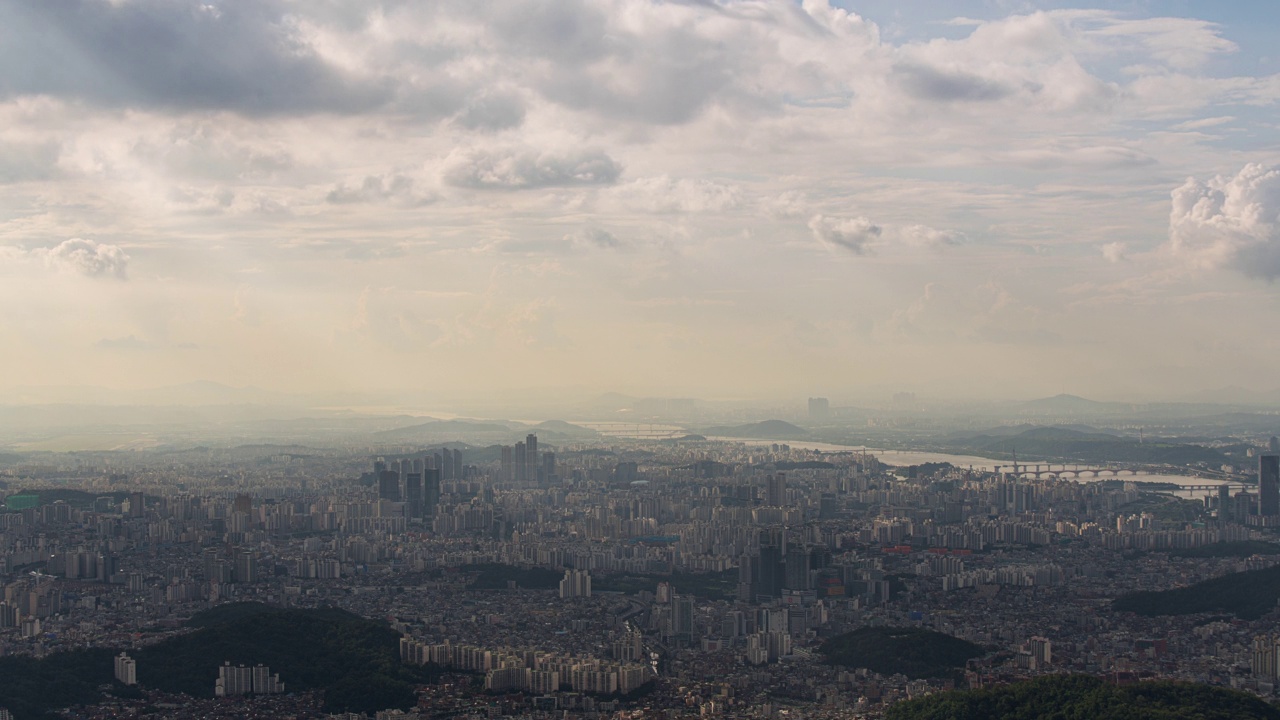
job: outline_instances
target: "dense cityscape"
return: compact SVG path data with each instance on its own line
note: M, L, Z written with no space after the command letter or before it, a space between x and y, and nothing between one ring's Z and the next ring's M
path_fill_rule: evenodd
M1187 468L1179 484L1132 463L1100 464L992 461L985 469L939 461L892 467L875 450L673 434L666 439L608 436L560 422L544 424L555 445L532 433L508 445L445 444L359 450L249 445L156 452L42 453L13 456L3 471L5 513L0 514L0 655L55 659L69 651L103 648L120 693L61 712L67 718L123 717L159 707L191 717L357 717L360 710L382 717L879 717L895 703L952 689L998 686L1043 675L1085 673L1123 684L1156 679L1190 681L1273 698L1280 677L1273 607L1234 612L1225 604L1185 615L1126 611L1115 600L1280 566L1278 440L1259 436L1247 450L1261 474L1228 468ZM397 706L338 709L270 657L210 657L198 694L174 693L145 654L194 631L187 621L212 608L260 606L282 609L339 609L395 630L395 661L434 673ZM904 642L964 641L959 661L902 662L903 649L843 657L832 648L862 633L908 633ZM826 420L827 407L810 402L811 421ZM1206 475L1230 469L1232 481Z

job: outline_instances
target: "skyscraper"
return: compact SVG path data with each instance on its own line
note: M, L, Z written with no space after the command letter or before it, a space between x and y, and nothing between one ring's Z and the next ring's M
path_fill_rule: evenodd
M514 479L517 482L523 482L528 479L527 470L527 445L523 442L517 442L514 447L513 451Z
M556 457L554 452L548 451L542 453L542 459L541 470L544 481L550 481L554 479L557 473L556 464Z
M778 473L768 475L766 481L766 504L772 506L782 506L787 503L786 488L786 478L785 473Z
M423 462L415 461L414 466L417 471L406 474L404 482L406 509L407 516L412 519L421 519L423 515L424 502L423 491L423 474L422 470Z
M395 501L401 501L400 475L398 463L390 466L380 459L375 464L375 471L378 490L380 499Z
M1259 514L1263 516L1272 517L1280 515L1280 455L1268 453L1259 456Z
M538 459L538 441L536 435L531 433L527 435L525 443L526 453L526 465L529 470L529 475L531 480L536 474L536 470L539 466Z
M429 468L423 470L423 497L422 504L424 517L428 519L435 517L441 497L441 474L439 468Z
M501 482L511 482L514 478L514 455L513 448L509 446L501 446L501 467L498 480Z

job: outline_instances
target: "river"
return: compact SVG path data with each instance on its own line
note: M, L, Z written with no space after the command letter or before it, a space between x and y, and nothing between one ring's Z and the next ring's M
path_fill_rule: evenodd
M931 452L892 450L806 441L760 440L720 437L713 437L707 439L728 442L736 442L753 446L785 444L794 449L804 449L825 452L844 452L855 451L868 453L889 466L905 466L946 462L960 468L987 471L993 471L996 466L1007 468L1013 463L1009 460L1001 460L976 456ZM1098 478L1091 476L1080 477L1078 481L1084 483L1115 479L1151 483L1165 483L1177 485L1216 485L1225 482L1218 479L1192 476L1141 472L1135 476L1126 474L1118 478L1109 475ZM1181 497L1199 499L1210 492L1201 490L1169 491ZM1049 464L1043 460L1018 460L1019 466Z

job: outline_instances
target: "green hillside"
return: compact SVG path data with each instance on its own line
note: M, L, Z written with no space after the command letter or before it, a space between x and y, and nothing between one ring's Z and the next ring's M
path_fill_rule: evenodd
M886 720L1280 720L1280 710L1260 699L1240 692L1191 683L1147 682L1126 686L1114 686L1094 677L1078 675L1047 676L998 688L943 693L892 705L886 714Z
M196 630L129 653L137 660L138 681L144 687L211 698L219 667L224 661L251 666L263 663L280 676L287 690L323 690L327 711L373 712L390 708L408 709L415 703L414 684L433 682L437 676L430 668L402 665L399 660L399 634L384 624L335 609L282 609L255 603L239 603L220 606L192 617L188 625ZM0 706L10 709L19 720L44 717L49 711L75 704L91 704L102 698L98 686L112 683L112 656L118 652L106 648L57 653L38 661L28 657L0 657Z
M943 677L963 668L969 659L983 656L986 652L980 646L945 634L918 628L906 628L866 627L834 637L824 642L819 651L830 664L859 668L867 668L882 675L903 674L911 678Z
M1233 573L1185 587L1166 591L1145 591L1128 594L1113 601L1114 610L1132 612L1147 616L1180 615L1208 612L1227 612L1248 620L1256 619L1276 609L1277 601L1280 597L1280 566L1261 570Z
M385 625L338 609L282 609L256 604L230 604L193 616L191 625L200 629L142 649L136 653L140 685L198 696L212 696L219 666L226 660L235 665L267 664L289 689L324 689L327 710L367 712L396 707L405 709L414 703L413 684L435 680L427 670L399 663L399 634Z
M95 703L103 696L97 686L113 683L113 652L107 648L55 654L40 660L28 656L0 657L0 707L6 708L19 720L42 718L52 711L70 705Z

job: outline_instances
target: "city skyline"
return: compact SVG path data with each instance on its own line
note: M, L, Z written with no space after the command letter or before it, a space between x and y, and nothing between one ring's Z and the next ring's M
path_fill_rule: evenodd
M0 10L5 76L0 84L0 343L9 371L2 389L91 386L132 389L206 381L292 394L430 392L491 398L564 392L724 398L833 397L906 390L937 398L1032 398L1068 393L1106 400L1179 400L1228 386L1270 392L1280 339L1255 331L1274 318L1280 269L1280 157L1273 115L1280 88L1280 58L1270 51L1278 10L1263 3L1024 3L750 2L696 3L328 4L79 0L71 4L13 3Z

